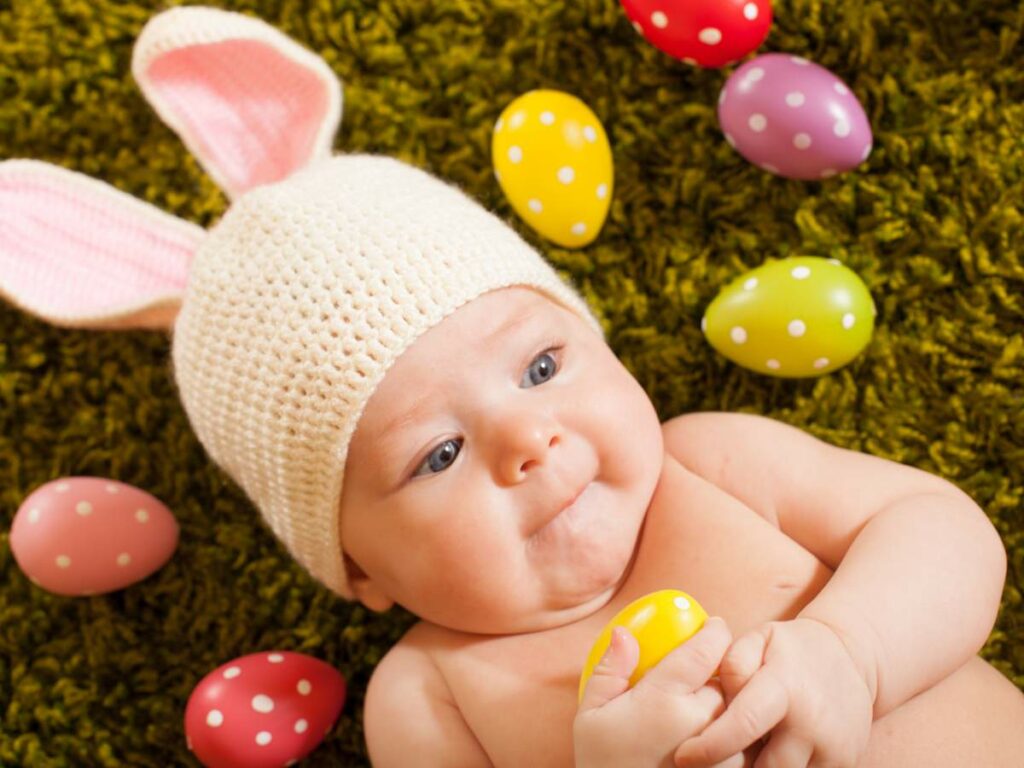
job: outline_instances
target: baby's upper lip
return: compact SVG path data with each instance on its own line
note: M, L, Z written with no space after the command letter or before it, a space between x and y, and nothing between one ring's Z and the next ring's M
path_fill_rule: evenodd
M573 491L556 507L554 512L533 532L538 533L562 514L582 493L592 481L593 477L586 480Z

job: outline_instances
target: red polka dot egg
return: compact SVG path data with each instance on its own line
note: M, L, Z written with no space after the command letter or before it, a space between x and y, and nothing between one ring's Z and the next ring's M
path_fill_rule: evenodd
M54 593L67 596L88 596L119 590L144 579L165 565L175 551L179 536L179 527L171 511L157 498L128 484L97 477L65 477L43 484L24 499L14 518L10 534L11 550L20 568L35 585Z
M749 161L771 173L788 178L810 180L826 179L853 168L867 159L872 147L872 132L863 108L850 88L827 69L798 56L775 53L757 57L739 67L727 80L720 94L718 109L719 122L728 143Z
M344 704L346 688L342 674L329 664L305 654L285 651L251 653L226 663L209 673L196 685L187 703L184 722L188 748L206 768L277 768L293 765L313 751L330 731Z
M772 11L770 0L621 0L627 15L636 30L652 44L664 52L689 64L717 68L740 59L758 48L767 36L771 25Z

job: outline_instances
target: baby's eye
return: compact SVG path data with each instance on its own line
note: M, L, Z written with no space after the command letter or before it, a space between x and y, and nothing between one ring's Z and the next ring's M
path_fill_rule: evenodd
M428 473L420 471L425 467L429 467L432 472L435 473L445 470L453 462L458 454L462 443L462 439L450 439L445 441L435 448L427 457L417 470L413 473L413 477Z
M549 350L536 357L524 374L521 386L528 387L527 380L533 383L534 385L544 383L554 376L557 369L556 362L549 352L555 350Z

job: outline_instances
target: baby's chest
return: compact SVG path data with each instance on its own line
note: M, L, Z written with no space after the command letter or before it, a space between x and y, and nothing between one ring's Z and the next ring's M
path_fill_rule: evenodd
M572 725L582 664L602 627L624 606L643 594L665 588L681 589L696 598L711 615L724 616L734 637L763 622L791 618L825 585L832 572L817 559L733 497L677 465L669 469L649 510L635 564L626 583L609 605L581 622L544 632L496 638L458 646L458 650L438 656L438 662L466 722L497 766L572 766Z

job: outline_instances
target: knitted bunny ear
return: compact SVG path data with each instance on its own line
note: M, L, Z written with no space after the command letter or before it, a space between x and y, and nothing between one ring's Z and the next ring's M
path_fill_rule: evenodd
M141 32L133 50L132 71L142 91L157 113L178 135L230 200L255 186L281 180L316 158L329 156L334 135L340 122L342 105L341 83L324 60L264 21L234 12L199 6L174 7L151 18Z
M192 258L206 231L201 227L175 217L104 182L59 166L34 160L19 159L0 162L0 294L21 309L59 326L104 329L168 329L179 311Z

